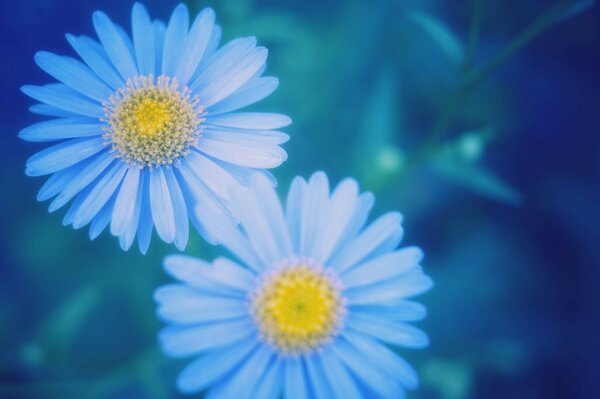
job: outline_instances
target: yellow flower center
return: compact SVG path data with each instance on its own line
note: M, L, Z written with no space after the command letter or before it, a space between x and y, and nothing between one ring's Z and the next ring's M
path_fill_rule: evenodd
M307 352L324 344L339 330L344 307L339 288L333 278L324 271L301 263L279 270L269 277L258 289L252 301L252 309L260 331L264 338L284 353Z
M170 164L189 153L190 147L196 144L201 131L203 108L196 97L192 98L188 87L180 88L176 80L161 76L156 80L150 75L128 80L126 86L118 90L104 106L106 117L102 120L108 123L105 129L105 136L118 156L128 163L144 167L150 167Z

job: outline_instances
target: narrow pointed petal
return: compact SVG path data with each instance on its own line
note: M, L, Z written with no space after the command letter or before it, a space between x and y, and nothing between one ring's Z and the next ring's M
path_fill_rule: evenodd
M170 243L174 241L176 233L175 214L168 184L162 168L159 167L150 171L149 191L152 216L158 234L163 241Z
M178 181L171 168L165 168L164 172L168 188L169 188L169 193L173 206L174 219L176 228L175 232L174 243L177 248L182 251L185 250L189 236L189 223L187 207Z
M240 109L255 103L265 98L274 92L277 88L279 84L279 80L274 77L264 77L260 78L254 78L245 83L245 84L229 96L209 107L208 111L210 115L217 115L222 114Z
M82 169L79 172L63 189L61 193L53 200L49 207L49 212L53 212L63 206L88 185L91 183L107 169L114 159L114 154L107 151L105 151L96 156Z
M133 167L128 168L128 169L116 199L115 205L111 220L111 233L114 235L121 235L124 231L131 217L133 216L136 203L140 177L140 169Z
M253 112L244 112L242 113L230 113L222 115L208 115L207 118L206 123L227 127L247 129L271 130L281 128L290 125L292 121L288 116L281 114Z
M126 165L116 163L112 168L109 168L93 187L90 193L81 205L73 220L73 227L77 229L86 225L94 218L114 193L120 184L126 171Z
M91 38L86 36L81 36L77 37L73 35L67 34L66 37L69 43L82 59L97 75L101 79L110 87L115 90L123 86L125 82L119 73L114 67L104 49L98 42Z
M82 139L72 139L50 147L39 152L28 159L25 173L30 176L39 176L53 173L64 169L92 156L105 148L102 138L84 138Z
M207 48L214 25L215 17L214 10L207 8L199 13L191 27L182 50L183 55L180 59L175 72L175 75L179 80L181 84L187 84L190 79L196 70Z
M165 35L162 60L162 74L166 76L174 76L178 64L182 55L184 45L189 25L189 13L187 7L183 4L179 4L174 10L170 19L168 25Z
M21 87L22 92L32 98L41 102L69 112L78 115L96 118L104 117L104 111L100 103L94 101L63 84L50 84L43 86L36 86L28 85Z
M93 15L93 24L100 40L108 56L121 75L125 80L132 78L138 75L138 71L127 41L124 40L120 32L107 15L100 11L96 11Z
M240 362L254 350L257 344L255 339L251 338L222 349L209 352L190 363L180 374L177 379L177 388L184 393L193 393L201 391L232 371L237 367Z
M338 273L342 273L364 259L377 249L380 244L384 242L402 228L401 226L402 216L396 212L391 212L382 216L370 225L360 234L348 243L345 247L331 262L333 267Z
M284 397L287 399L309 399L308 386L308 378L303 367L303 363L300 357L292 357L286 360L284 374L285 377L284 382Z
M224 382L210 389L205 399L233 398L240 399L255 399L251 395L256 385L274 355L271 349L263 345L257 348L245 361L231 377L230 380Z
M73 89L86 96L97 101L102 102L106 101L112 95L113 90L100 80L97 77L88 67L79 61L73 58L64 56L59 56L49 52L41 51L35 54L34 59L38 66L50 75Z
M99 122L92 119L84 118L60 118L36 123L27 127L19 132L19 137L24 140L34 142L40 142L51 141L74 138L99 136L103 134L102 126Z
M135 3L132 10L132 33L137 64L140 75L146 75L155 74L155 43L153 26L149 15L144 5L140 3Z

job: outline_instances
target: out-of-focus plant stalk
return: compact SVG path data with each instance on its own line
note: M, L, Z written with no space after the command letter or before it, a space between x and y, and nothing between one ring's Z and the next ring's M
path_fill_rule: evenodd
M544 32L552 25L560 20L574 7L578 7L579 3L571 0L566 0L553 5L532 22L530 25L505 46L501 50L494 58L481 68L474 70L471 74L467 76L465 83L469 89L475 86L494 72L516 53L532 40Z
M474 0L471 15L471 19L467 47L463 69L465 76L470 72L475 56L480 34L483 11L484 0Z
M488 62L480 68L471 67L479 36L483 5L483 0L474 0L468 49L465 61L465 76L459 89L442 110L436 120L430 133L422 146L415 152L413 157L409 159L404 170L405 173L412 169L426 159L434 155L438 146L470 92L481 82L487 78L508 60L532 40L547 30L550 26L559 21L567 15L574 9L579 9L581 4L572 0L561 1L549 8L539 16L526 28L508 43Z

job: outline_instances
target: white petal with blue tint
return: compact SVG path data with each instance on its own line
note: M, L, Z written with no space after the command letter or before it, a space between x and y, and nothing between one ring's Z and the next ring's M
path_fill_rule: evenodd
M310 257L314 256L314 252L317 241L321 231L320 228L329 206L329 184L326 175L322 172L317 172L310 177L303 199L300 215L299 250L299 255Z
M366 338L359 334L347 332L343 337L360 353L367 354L373 363L379 368L387 373L390 378L398 379L405 387L412 389L418 387L418 377L414 369L402 358L383 345L372 340Z
M284 373L285 380L284 381L284 397L287 399L309 399L308 386L308 381L307 376L304 370L302 359L299 357L291 357L286 359Z
M356 203L352 218L339 239L338 249L331 254L332 258L345 249L349 244L363 228L367 221L370 212L374 204L375 199L373 194L370 192L365 192L360 194ZM330 260L329 263L333 263L333 260Z
M186 203L185 203L183 195L178 182L171 168L165 168L164 172L173 208L174 220L176 228L175 232L174 243L178 249L183 251L187 244L189 236L189 222Z
M279 82L277 78L271 77L264 77L260 78L255 78L251 79L229 96L209 107L208 110L210 115L217 115L237 110L255 103L265 98L271 94L277 89Z
M307 189L307 183L302 177L295 177L292 182L287 196L285 214L291 241L293 247L296 252L299 252L300 244L300 233L301 229L300 225L301 221L301 211L305 193Z
M233 145L242 144L252 145L254 143L261 143L267 145L274 145L276 146L287 142L290 136L282 132L269 130L251 130L231 128L213 126L204 130L202 134L203 140L208 140L213 142L230 143Z
M249 189L239 189L232 197L232 205L237 211L250 243L266 267L281 259L289 258L292 254L292 248L280 203L269 181L263 176L258 174L252 177Z
M392 399L400 399L405 397L404 391L400 384L394 379L383 372L380 366L374 363L368 352L359 352L344 339L339 339L332 346L332 350L348 368L355 377L363 383L371 392L375 393L377 398Z
M95 216L90 225L89 234L90 240L95 240L105 229L108 225L110 221L111 216L115 201L116 196L114 193L111 198L102 208L99 213Z
M206 223L204 227L207 229L209 235L215 238L217 242L226 248L243 262L248 267L257 272L261 272L264 267L256 253L252 249L248 242L248 238L231 219L222 213L216 213L203 206L198 206L195 210L201 220Z
M107 15L97 10L93 15L93 24L100 40L108 56L116 68L124 79L132 78L138 75L138 71L128 44Z
M349 315L345 322L347 327L357 333L361 334L365 334L384 342L393 345L414 348L423 348L429 346L429 341L427 335L421 330L413 326L403 322L392 320L393 316L383 318L381 315L373 316L367 313L360 312L356 312Z
M35 104L29 107L29 111L36 114L40 115L51 116L62 118L68 118L77 117L81 116L72 112L61 109L51 105L41 103L39 104Z
M90 185L83 190L76 196L71 205L65 214L62 222L64 226L66 226L72 223L74 218L76 214L80 209L80 208L83 203L88 197L93 187Z
M256 39L251 36L246 38L238 38L231 41L226 44L206 60L207 66L201 71L196 79L190 83L190 89L194 92L198 93L199 89L205 87L219 78L225 73L232 68L235 62L250 51L256 46ZM206 106L205 100L201 98L202 103Z
M145 7L139 3L135 3L132 10L132 34L137 64L140 74L145 75L155 74L155 65L156 61L154 32L149 14Z
M162 60L162 74L166 76L174 76L175 74L176 68L179 62L185 42L189 23L189 15L187 7L183 4L179 4L173 12L168 24L165 35Z
M142 194L145 198L141 205L140 218L137 234L139 250L144 255L148 250L151 239L153 228L153 222L149 198L149 172L144 170L141 175L140 187Z
M251 394L251 398L256 399L277 399L280 397L282 386L282 373L283 375L282 364L285 362L279 357L274 357L263 374L261 378L257 383L255 389Z
M225 346L231 345L248 338L253 334L251 323L248 319L239 319L237 320L229 320L216 323L201 324L187 327L175 326L166 327L159 333L159 340L164 351L173 356L184 356L195 355L208 350L213 350Z
M195 151L193 151L181 162L190 168L189 169L193 173L214 193L227 202L228 202L231 188L236 186L236 183L232 176L224 169L213 161Z
M375 304L396 306L400 300L425 292L431 288L433 284L430 278L424 274L421 270L415 270L398 278L380 283L348 290L346 292L346 297L351 305L371 305Z
M104 49L98 42L86 36L77 37L67 33L66 38L73 48L87 65L106 83L113 89L118 89L124 85L124 80L113 66Z
M255 278L255 276L245 268L225 258L220 258L214 261L213 264L207 263L193 257L184 255L171 255L164 259L164 266L168 273L174 277L197 288L216 292L243 296L252 288Z
M137 199L137 195L140 182L140 169L133 167L128 169L116 199L115 207L112 215L111 228L111 233L114 235L118 235L122 234L127 226L130 219L134 214L135 207Z
M162 61L164 46L164 41L166 33L166 25L161 21L155 20L153 23L153 32L155 40L155 71L162 71Z
M305 363L313 394L315 395L315 399L328 399L336 397L331 387L332 383L327 379L320 359L323 354L319 353L313 353L310 355L305 357Z
M119 185L123 178L127 169L126 165L120 164L115 164L104 173L94 186L76 214L75 215L73 221L73 227L77 229L88 224L96 215L113 194Z
M332 193L328 211L325 217L327 222L319 233L319 239L316 243L313 253L315 258L326 265L331 254L336 248L341 237L347 228L355 211L357 200L358 202L358 185L354 179L346 179L339 184Z
M196 18L189 31L182 50L183 57L181 57L175 71L175 75L182 84L187 84L194 73L200 62L209 43L215 20L215 15L213 9L207 8L202 11Z
M220 43L222 35L222 28L217 24L215 24L211 33L209 41L200 61L190 81L195 81L201 74L206 68L209 63L216 52Z
M247 112L243 113L230 113L221 115L207 116L206 123L227 127L247 129L256 129L269 130L281 128L291 124L291 120L287 115L268 113Z
M203 294L200 290L193 289L182 285L168 285L160 288L155 294L155 299L160 305L158 311L159 315L165 319L175 322L185 324L191 324L204 322L239 318L248 316L248 314L245 304L237 298L221 297Z
M138 229L144 201L144 182L142 178L138 183L137 191L135 194L135 201L130 215L126 219L124 229L119 236L119 242L122 249L127 250L131 247L135 239Z
M69 201L78 193L89 184L93 182L102 172L107 169L114 159L114 154L107 151L105 151L95 157L92 157L91 162L81 169L77 175L73 177L71 182L70 182L63 188L61 193L53 200L49 207L49 212L53 212L63 206Z
M59 171L75 164L99 152L104 149L103 138L84 138L82 139L72 139L48 148L39 152L28 159L26 166L26 174L30 176L39 176L53 173Z
M181 166L175 171L179 181L186 203L190 210L189 212L190 220L198 232L211 244L216 245L218 240L210 230L211 220L214 219L221 220L223 217L226 220L231 219L229 210L225 207L225 203L224 199L219 198L217 194L212 192L183 160ZM201 216L197 209L202 209L202 213L207 216Z
M77 165L64 169L54 174L43 184L38 193L36 199L39 201L45 201L55 196L61 192L83 168L89 164L89 161L83 161Z
M35 86L27 85L20 88L26 95L46 104L53 106L71 113L90 117L99 118L104 115L104 110L100 104L91 100L74 90L63 84L50 84L43 86Z
M199 151L218 159L237 165L252 168L273 168L278 166L287 159L287 154L280 146L256 142L224 142L204 137L196 146Z
M174 241L177 227L175 223L175 213L174 208L166 178L162 168L156 168L149 171L149 191L152 216L158 234L162 240L169 243Z
M59 56L45 51L41 51L36 54L34 58L39 67L58 80L64 83L71 88L88 97L101 102L107 101L109 97L113 94L113 91L96 76L89 68L79 61L70 57Z
M357 385L345 366L336 355L332 354L329 347L326 353L321 354L320 359L323 371L328 380L332 382L331 388L336 397L347 399L361 399L362 395Z
M389 280L397 277L417 267L423 256L422 251L416 247L409 247L393 252L387 253L365 263L359 265L342 274L342 279L346 288L351 288L358 287Z
M350 306L350 311L354 312L355 311L363 314L367 314L392 320L407 321L418 321L422 320L426 317L427 313L425 306L419 303L407 300L401 299L393 302L387 302L362 305L354 305Z
M402 218L400 214L396 212L391 212L380 217L346 245L342 251L330 261L332 266L339 274L355 265L373 252L378 246L401 228L401 222Z
M268 54L267 48L262 47L258 47L251 51L248 55L238 60L234 63L234 67L229 69L227 75L223 74L214 81L210 83L198 91L198 95L202 100L207 108L225 98L234 92L250 79L265 62Z
M36 123L25 128L19 132L19 137L24 140L28 141L37 142L52 141L73 138L99 136L103 134L102 126L96 121L86 118L60 118Z
M251 397L254 388L274 355L271 349L263 345L256 349L234 373L230 378L209 391L205 397L207 399L233 398L240 399L255 399Z
M255 339L248 339L219 350L210 351L192 362L187 366L183 370L177 378L177 385L180 390L185 393L193 393L202 390L225 375L231 372L257 345Z

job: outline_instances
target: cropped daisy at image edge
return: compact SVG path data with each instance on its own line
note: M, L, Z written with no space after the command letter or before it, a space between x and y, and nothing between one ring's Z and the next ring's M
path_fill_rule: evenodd
M155 293L158 317L167 324L158 336L164 353L172 357L194 358L179 374L176 384L181 392L189 394L205 391L205 399L252 398L318 399L403 398L406 390L418 387L417 372L396 352L404 348L425 348L429 342L426 334L409 323L426 317L426 308L411 298L432 288L432 282L419 265L424 255L418 247L398 248L403 235L402 218L398 212L389 212L367 224L367 220L375 198L370 192L360 193L355 179L345 179L330 192L328 178L323 172L316 172L307 182L299 176L293 180L283 208L268 178L259 174L253 174L247 187L235 189L231 200L239 215L239 225L229 219L200 207L196 209L200 217L208 217L210 231L236 259L221 257L211 262L180 254L168 256L164 261L165 270L178 282L159 287Z
M252 173L265 173L274 181L267 169L279 166L288 157L280 145L288 140L288 135L277 130L290 124L290 117L276 113L238 112L243 108L268 96L279 86L276 78L262 76L266 67L267 49L258 45L254 37L237 38L221 46L221 27L216 24L213 9L205 8L191 23L188 9L183 3L176 7L167 24L151 18L143 4L135 3L131 18L131 36L101 11L93 13L93 24L99 40L86 36L66 35L67 40L80 59L41 51L34 56L38 66L59 82L40 86L22 86L23 93L38 101L30 109L33 113L53 118L25 127L19 134L20 139L32 142L59 142L31 156L26 163L26 174L30 176L50 176L36 195L39 201L52 200L49 206L50 213L70 203L62 224L80 228L90 224L89 236L93 240L110 225L110 232L119 238L120 246L127 251L137 238L141 253L147 252L154 227L160 239L183 250L188 242L190 221L207 241L217 243L208 232L205 221L191 210L199 205L216 213L230 214L228 194L231 186L245 184Z

